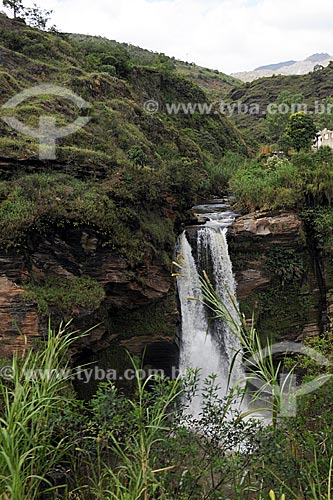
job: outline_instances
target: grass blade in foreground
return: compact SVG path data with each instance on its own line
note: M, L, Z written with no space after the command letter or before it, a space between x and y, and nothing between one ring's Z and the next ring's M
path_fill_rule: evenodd
M32 500L37 498L42 484L48 484L45 478L53 465L59 462L69 445L63 442L53 443L51 439L50 418L52 412L60 400L71 372L68 370L67 351L71 344L80 337L76 332L67 333L69 324L60 326L56 333L49 325L48 337L42 350L38 351L29 350L22 360L16 353L12 361L12 377L11 381L0 380L0 494L13 500Z

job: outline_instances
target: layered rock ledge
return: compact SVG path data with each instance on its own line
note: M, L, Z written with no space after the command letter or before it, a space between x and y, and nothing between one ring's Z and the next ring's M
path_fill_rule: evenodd
M237 294L242 310L249 319L254 312L257 329L263 337L270 336L275 340L283 339L300 340L306 336L319 334L324 327L327 303L325 282L319 256L311 246L301 219L295 212L277 211L279 212L254 212L238 218L234 223L229 233L229 249L237 284Z

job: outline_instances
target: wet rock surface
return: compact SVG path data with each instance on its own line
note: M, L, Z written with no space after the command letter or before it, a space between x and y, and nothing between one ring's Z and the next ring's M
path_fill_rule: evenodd
M249 320L253 311L257 327L262 336L270 336L277 340L281 339L300 340L306 336L319 334L324 327L326 312L326 287L318 265L319 256L310 245L303 223L299 216L292 212L254 212L238 218L229 230L229 248L237 283L237 296L242 310Z
M56 326L61 319L68 320L73 317L73 327L82 331L94 327L88 336L80 340L79 344L74 346L74 354L87 349L95 352L121 340L125 342L123 346L137 353L142 352L150 342L167 338L167 342L173 342L175 337L177 316L175 292L170 270L161 262L152 255L146 255L141 265L133 269L123 257L102 246L97 236L89 230L72 230L65 233L56 233L50 237L38 237L24 255L19 255L12 252L0 254L0 296L1 356L9 356L16 350L22 351L33 344L34 340L44 338L47 331L48 318L41 314L35 301L26 298L27 283L33 278L43 281L44 277L53 278L66 285L73 277L84 276L95 280L105 290L105 298L98 309L77 307L65 314L54 307L50 310ZM126 341L134 337L134 340L127 345Z

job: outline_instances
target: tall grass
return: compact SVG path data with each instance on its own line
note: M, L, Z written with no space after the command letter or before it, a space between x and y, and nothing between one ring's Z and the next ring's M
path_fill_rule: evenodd
M285 159L277 159L271 166L265 165L255 160L247 162L245 166L236 171L230 182L230 188L236 199L237 205L250 211L259 209L264 210L269 210L293 208L297 206L302 202L303 194L300 184L299 173L294 164Z
M241 313L234 297L230 295L234 310L230 311L219 297L205 272L201 282L204 302L213 313L215 318L224 320L239 339L242 345L247 371L245 378L248 382L259 381L259 389L252 396L252 402L258 399L266 401L266 398L261 396L266 392L270 392L272 397L272 423L273 431L277 430L279 422L278 418L284 403L284 393L288 392L290 378L293 373L294 366L284 378L280 378L283 361L274 361L274 350L269 337L264 347L254 325L253 317L250 328ZM287 494L289 498L308 500L332 499L332 484L333 456L330 456L328 439L323 432L315 436L312 449L306 449L305 453L314 458L311 464L306 456L302 457L302 462L299 458L299 466L303 465L302 477L293 477L298 489L288 482L286 470L286 477L279 477L268 464L267 470ZM328 457L328 464L325 468L318 458L319 454L323 455L323 446ZM283 429L288 433L292 443L295 430L292 426L284 425ZM299 430L301 442L303 433L303 440L307 430L304 424ZM261 489L258 484L258 500L263 500ZM269 496L271 500L276 500L275 492L271 490ZM275 438L273 433L273 439L279 445L279 437L277 432ZM291 454L297 463L297 456L291 447ZM280 500L285 500L287 496L283 493ZM266 457L262 457L263 465L266 461ZM240 351L234 355L240 355ZM270 464L269 458L266 463ZM252 410L246 413L251 414Z
M163 482L160 475L174 467L155 467L156 458L153 451L159 443L165 441L166 433L169 429L176 401L182 392L180 380L169 381L153 376L149 376L144 381L135 362L131 357L135 373L137 395L134 399L128 400L130 405L128 417L131 424L131 433L124 441L116 435L111 436L110 448L116 459L117 466L111 467L104 463L100 468L101 472L94 490L96 497L107 500L148 500L156 498L155 494L162 486Z
M253 318L249 327L244 316L239 309L234 296L230 294L230 300L234 310L230 311L216 292L205 272L201 282L204 302L214 315L214 319L221 319L227 323L233 333L240 341L243 350L235 353L230 369L229 378L230 379L233 366L237 356L243 356L246 368L245 377L245 381L249 384L253 383L257 390L251 393L252 402L260 401L267 403L267 394L270 394L272 402L270 407L261 408L261 410L271 410L272 418L273 427L276 428L278 416L282 406L285 402L283 398L288 388L293 371L290 369L289 373L281 379L281 375L282 361L275 363L272 343L269 337L266 340L266 345L263 345L261 338L255 328ZM249 415L258 411L258 409L248 411Z
M47 477L53 466L59 462L66 451L69 445L61 441L53 443L51 436L50 419L52 412L59 402L66 387L67 379L66 372L68 368L67 353L69 346L79 337L75 334L68 333L68 324L60 326L56 333L49 325L48 334L44 348L37 351L29 350L22 360L16 353L11 362L11 377L6 381L0 378L0 494L1 498L13 500L32 500L38 497L42 488L52 487Z
M302 458L304 466L302 477L294 479L287 470L278 468L263 453L256 439L267 436L271 441L271 453L287 460L289 443L285 449L279 433L264 429L261 434L253 434L256 430L246 426L241 414L227 426L223 405L213 391L215 377L211 377L212 384L208 385L204 408L198 424L204 423L207 431L184 427L180 409L177 405L179 396L184 394L184 382L152 377L143 380L139 368L133 361L136 375L136 394L129 398L111 391L110 408L102 405L101 415L106 411L105 427L101 426L93 403L88 409L89 414L82 430L87 430L87 445L82 452L87 459L77 471L78 477L72 477L77 487L60 498L108 500L151 500L197 498L207 499L220 498L228 492L228 497L237 500L331 499L333 458L328 457L328 463L320 463L320 446L313 451L314 463L308 466L306 457ZM33 500L44 497L47 489L51 498L59 498L59 493L52 493L52 469L64 459L75 455L70 434L62 433L67 437L57 439L51 423L59 405L64 400L70 402L66 395L69 378L67 352L72 342L78 338L77 334L68 333L68 325L63 325L56 332L50 328L43 350L29 352L21 359L16 354L11 363L12 378L8 381L0 380L0 497L4 500ZM259 378L262 384L255 397L259 398L268 387L273 388L273 425L277 427L282 394L279 385L280 364L273 363L273 350L269 341L264 350L255 328L247 325L244 317L226 309L206 276L202 284L205 302L216 317L226 320L240 340L248 363L248 380ZM245 454L243 435L253 439L253 450ZM101 398L100 403L108 401L102 389L96 398ZM242 443L242 451L238 454L233 443ZM123 421L121 425L115 416L120 414ZM236 312L238 308L235 299L231 296ZM257 479L256 472L263 475ZM298 457L291 451L294 460ZM229 439L231 448L225 443Z

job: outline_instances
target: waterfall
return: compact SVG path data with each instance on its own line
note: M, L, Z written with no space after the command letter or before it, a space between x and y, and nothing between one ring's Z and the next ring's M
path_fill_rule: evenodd
M181 307L181 338L180 361L180 370L183 374L187 368L200 369L200 375L201 383L210 374L220 374L223 366L220 354L212 335L207 332L208 320L204 306L200 300L202 297L198 270L192 253L192 249L186 237L185 231L180 237L179 246L179 251L184 258L184 266L182 270L182 276L177 278L178 291ZM201 406L201 400L200 395L193 400L191 409L192 415L199 415ZM221 377L220 384L225 380L225 377ZM193 298L198 300L188 300Z
M204 379L211 374L217 374L217 382L220 387L219 396L223 397L227 392L228 375L234 355L241 350L240 342L227 325L222 321L209 322L209 315L201 301L200 273L209 268L213 283L217 292L237 323L237 316L229 295L235 296L236 286L229 254L226 234L227 228L235 219L236 215L226 211L227 207L224 203L193 208L196 211L203 210L206 220L205 224L194 230L194 245L190 244L185 230L179 237L177 252L182 255L185 262L180 275L177 279L177 285L181 311L181 331L180 370L183 374L188 368L200 369L201 386L199 388L198 395L193 401L190 410L194 416L199 416L202 398L200 392ZM241 364L241 356L238 355L234 364L231 379L231 385L242 380L244 376Z

